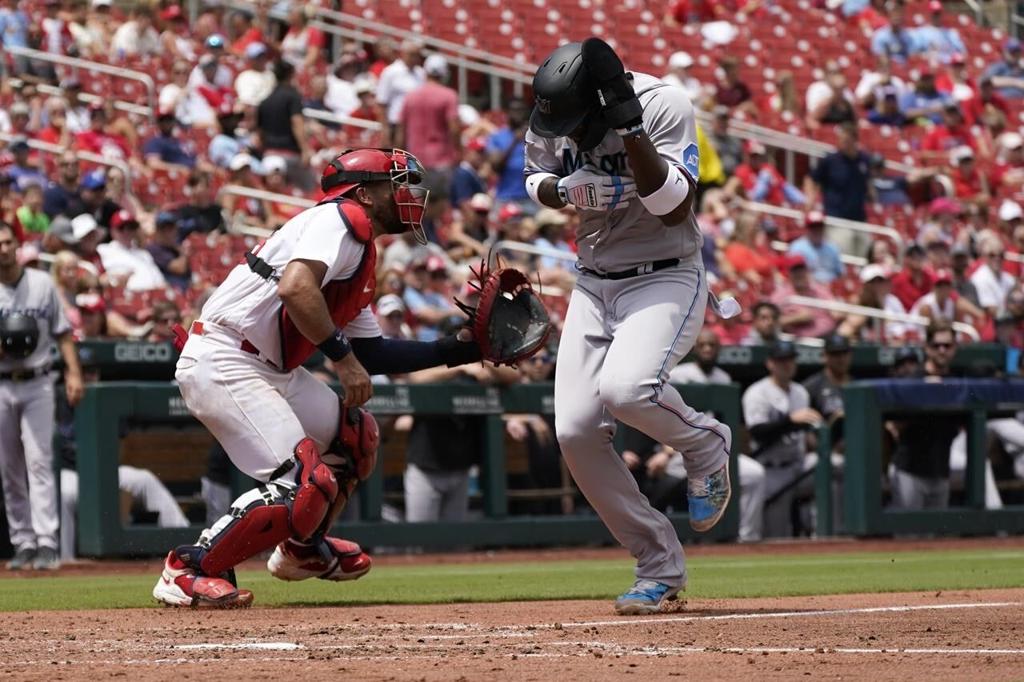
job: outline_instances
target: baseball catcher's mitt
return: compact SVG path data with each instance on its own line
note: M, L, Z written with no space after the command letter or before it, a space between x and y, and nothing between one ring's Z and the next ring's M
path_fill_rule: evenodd
M551 330L551 323L546 309L525 274L514 268L501 267L500 261L496 270L491 270L484 261L478 270L472 270L477 280L469 284L481 293L479 303L473 306L456 299L456 303L470 318L469 325L480 348L483 358L497 365L507 364L511 366L533 355L543 347Z

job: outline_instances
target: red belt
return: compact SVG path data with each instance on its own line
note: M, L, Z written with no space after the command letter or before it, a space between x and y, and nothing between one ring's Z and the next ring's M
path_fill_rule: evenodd
M247 340L243 339L240 345L240 349L245 352L257 355L259 354L259 350ZM204 327L202 321L194 321L190 328L190 334L199 335L204 335Z

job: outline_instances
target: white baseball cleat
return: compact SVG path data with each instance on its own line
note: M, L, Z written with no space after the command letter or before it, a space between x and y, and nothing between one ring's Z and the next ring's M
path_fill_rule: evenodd
M268 561L267 568L274 577L287 581L296 581L314 578L336 581L356 580L366 574L372 568L372 560L356 543L333 537L325 537L316 544L307 544L289 540L278 544Z
M227 580L222 578L199 575L195 570L184 564L172 550L166 559L162 573L153 590L153 595L156 600L169 606L220 609L248 608L253 603L253 593L248 590L240 590Z

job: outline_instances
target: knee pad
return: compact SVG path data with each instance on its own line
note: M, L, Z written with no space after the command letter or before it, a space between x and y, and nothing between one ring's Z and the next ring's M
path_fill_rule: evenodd
M358 481L366 480L372 473L376 465L380 440L379 427L372 414L361 408L342 408L338 434L323 455L323 462L332 469L338 481L338 486L347 497Z
M178 547L175 552L183 562L206 575L217 576L245 560L271 548L289 538L308 539L323 521L338 495L338 484L330 468L321 461L320 454L314 442L306 437L295 447L294 456L273 473L270 482L244 494L233 503L227 514L201 536L199 544ZM276 481L295 468L294 485L289 485Z

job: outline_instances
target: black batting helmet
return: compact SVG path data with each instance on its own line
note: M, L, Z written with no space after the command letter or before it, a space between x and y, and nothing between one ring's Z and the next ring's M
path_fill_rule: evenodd
M5 356L14 359L24 359L29 357L35 350L38 344L40 333L36 318L20 313L14 313L0 318L0 345Z
M530 127L533 133L541 137L550 138L567 136L577 130L582 124L586 124L585 144L581 143L579 147L584 150L597 146L608 128L600 122L600 107L596 88L592 86L582 58L582 42L572 42L558 48L550 54L536 72L533 81L535 105L530 118Z

